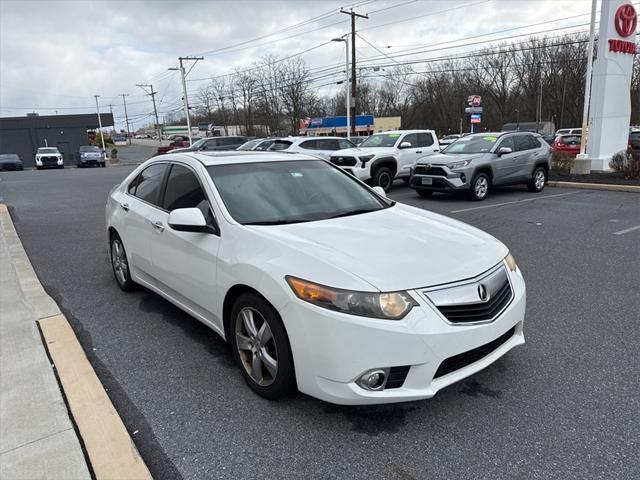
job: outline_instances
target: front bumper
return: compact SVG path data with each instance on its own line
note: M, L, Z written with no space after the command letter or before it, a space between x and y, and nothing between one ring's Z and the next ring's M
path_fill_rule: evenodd
M62 166L63 164L63 159L56 157L40 157L35 159L36 165L36 166L43 167L55 167Z
M525 285L521 273L509 273L514 295L510 304L499 317L489 323L470 325L449 323L420 291L410 291L411 296L419 303L404 319L396 321L365 318L333 312L296 299L288 303L280 312L290 338L299 391L332 403L349 405L392 403L430 398L443 388L485 368L516 346L524 343L523 326L526 302ZM409 366L408 374L400 387L375 391L365 390L355 382L363 373L372 369ZM474 362L435 378L439 367L446 360L490 344L506 334L497 345Z
M438 165L434 167L437 169L438 174L424 174L412 172L409 184L411 188L445 192L468 191L470 188L470 183L473 172L469 169L464 169L452 171L445 166Z

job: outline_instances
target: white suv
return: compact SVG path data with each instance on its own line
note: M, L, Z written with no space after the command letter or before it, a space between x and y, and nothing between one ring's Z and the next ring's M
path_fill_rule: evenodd
M304 137L287 137L276 139L268 149L270 151L285 151L289 153L302 153L326 160L329 160L330 156L339 150L353 148L356 146L345 138L337 137Z
M371 180L372 185L382 187L385 191L389 191L395 178L401 178L408 182L410 175L410 170L418 159L438 153L440 148L435 132L431 130L406 130L402 131L391 131L375 134L369 137L356 148L341 150L331 155L330 160L333 164L340 166L363 181Z
M35 154L35 158L36 168L39 169L46 167L64 168L63 157L57 147L42 147L38 148Z

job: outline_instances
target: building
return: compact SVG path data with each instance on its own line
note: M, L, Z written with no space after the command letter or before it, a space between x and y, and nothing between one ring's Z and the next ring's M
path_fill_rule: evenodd
M26 169L35 166L34 154L37 148L47 146L56 146L64 156L65 163L71 163L75 161L75 156L80 146L89 144L88 131L99 129L97 114L76 114L74 115L62 115L44 116L32 115L20 117L0 117L0 153L14 153L20 156ZM112 113L100 114L103 127L114 126Z
M502 128L502 132L511 131L520 131L538 133L542 135L547 134L551 134L555 133L555 126L553 122L545 121L541 122L515 122L504 124Z

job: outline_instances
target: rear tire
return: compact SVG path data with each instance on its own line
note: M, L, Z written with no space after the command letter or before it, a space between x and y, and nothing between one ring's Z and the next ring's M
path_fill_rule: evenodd
M283 323L278 313L265 299L254 293L248 292L239 296L235 302L231 312L231 324L229 335L234 357L245 380L251 389L260 396L273 400L280 398L290 392L295 384L295 375L292 355L288 337Z
M110 259L114 276L121 290L128 292L135 289L135 284L131 278L130 273L130 266L124 245L121 239L117 233L113 233L110 242Z
M527 183L527 187L530 192L538 193L543 190L547 180L546 170L542 167L538 167L533 172L531 180Z
M394 174L390 168L385 166L382 166L375 169L373 173L373 186L379 186L383 188L385 192L389 192L392 186L394 178Z
M421 189L416 190L416 191L419 196L423 198L428 198L432 196L433 192L433 191Z
M484 200L487 196L489 192L491 186L491 182L489 176L482 172L475 175L471 183L470 198L476 201L480 201Z

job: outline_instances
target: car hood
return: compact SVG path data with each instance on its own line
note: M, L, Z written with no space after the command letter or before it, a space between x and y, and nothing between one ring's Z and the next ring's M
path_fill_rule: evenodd
M452 219L406 205L398 204L390 208L370 213L312 222L277 226L252 226L247 228L257 231L289 248L293 248L307 255L310 261L332 264L337 270L347 271L365 281L380 291L407 290L453 282L473 277L493 267L507 255L508 249L499 241L485 232ZM313 271L309 271L306 279L314 282Z
M435 165L446 165L462 161L480 159L488 155L490 156L493 154L487 153L480 153L476 154L436 154L422 159L418 159L417 164L423 164L427 163Z
M357 147L355 148L345 149L336 151L331 154L332 157L341 156L362 156L374 154L377 157L388 155L394 155L397 153L397 149L394 147L381 147L361 148Z

